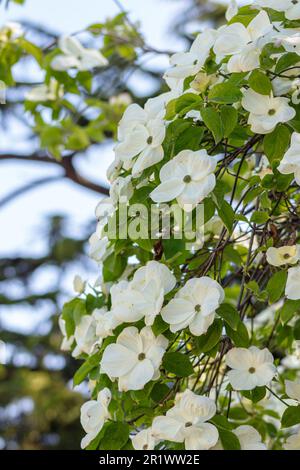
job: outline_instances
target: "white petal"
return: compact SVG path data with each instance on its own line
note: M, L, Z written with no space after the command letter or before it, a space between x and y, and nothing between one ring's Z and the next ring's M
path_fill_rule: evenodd
M162 183L150 193L150 195L151 199L155 202L167 202L171 201L177 197L181 193L184 188L185 184L181 181L177 179L171 179Z

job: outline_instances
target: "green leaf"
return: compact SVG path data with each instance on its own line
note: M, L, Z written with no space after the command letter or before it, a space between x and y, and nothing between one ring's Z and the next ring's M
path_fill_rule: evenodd
M191 110L198 110L201 108L199 107L202 102L201 98L196 94L192 93L185 93L176 100L175 109L176 113L181 115L185 114Z
M300 340L300 319L295 323L293 331L295 340Z
M107 257L103 263L103 277L105 282L111 282L117 280L121 275L126 267L127 263L127 259L125 256L117 255L113 253Z
M262 71L255 69L251 74L249 78L248 82L251 88L256 92L263 95L269 95L272 91L272 85L270 79Z
M287 323L292 319L295 314L300 312L300 300L286 300L281 310L280 311L280 316L281 320L283 323Z
M187 377L194 373L193 367L187 356L178 352L169 352L164 355L162 363L164 368L169 372L174 374L179 377Z
M234 330L237 330L238 324L241 322L240 317L237 311L232 305L224 303L217 309L217 313L220 317L224 319L227 324Z
M80 367L76 372L74 376L73 381L74 386L78 385L83 382L91 370L95 368L96 367L100 367L100 357L99 353L89 357Z
M236 435L232 432L227 430L219 429L219 437L224 450L240 450L241 448L239 440Z
M202 139L203 139L204 131L203 127L195 126L196 125L191 125L183 131L178 137L175 142L175 146L174 151L177 155L181 150L188 149L195 151L199 149Z
M258 403L260 401L265 397L266 393L266 387L255 387L253 390L241 392L243 393L241 394L250 400L254 403Z
M163 250L166 260L171 260L174 256L179 255L185 251L185 241L181 239L176 239L170 238L172 239L166 239L162 240Z
M218 210L218 212L219 216L224 223L228 231L231 232L232 230L235 218L235 214L234 211L229 203L225 200L224 200Z
M300 407L299 405L297 406L289 406L284 412L282 416L281 422L281 426L284 428L286 427L290 427L300 423Z
M248 331L244 323L240 322L239 323L236 331L231 328L227 323L225 326L226 332L228 336L232 339L233 342L236 347L243 347L247 348L249 345L250 341Z
M118 450L122 448L127 442L129 437L129 427L127 423L121 422L112 422L107 426L106 431L103 438L100 443L100 450Z
M166 384L162 384L156 383L153 388L150 394L150 398L155 402L160 402L167 396L170 391L170 389Z
M269 220L269 216L267 212L261 211L254 211L251 217L251 222L255 223L261 225L259 224L264 224Z
M75 330L76 324L78 324L80 320L81 316L85 315L86 313L85 300L76 298L68 302L63 305L62 316L66 323L66 328L67 338L73 335Z
M227 82L215 85L210 91L209 90L208 99L212 102L223 104L231 104L240 101L242 97L242 94L239 87Z
M164 332L169 328L169 324L168 324L162 319L161 315L157 315L152 326L152 330L155 335L155 336L159 336L160 334Z
M229 137L231 133L232 133L236 126L238 121L238 115L237 111L234 107L230 106L222 106L221 109L221 119L224 131L223 134L225 138Z
M287 53L282 55L279 59L276 65L275 72L275 73L279 74L289 68L299 63L299 56L297 53L289 52ZM295 75L298 75L300 69L296 68L295 69Z
M269 280L266 289L269 295L269 299L270 303L273 303L280 299L284 292L285 287L287 278L287 272L285 271L277 271Z
M215 142L218 143L222 140L224 134L223 133L223 127L221 118L220 114L214 109L209 107L201 109L201 115L204 122L204 123L207 127L212 133L214 137Z
M195 339L195 343L197 351L198 352L202 352L204 353L210 351L217 345L220 340L222 332L223 322L220 320L215 320L213 324L209 327L206 333L196 338Z
M264 151L270 163L272 163L277 160L280 161L284 155L289 146L290 142L290 132L288 128L284 124L279 124L272 133L268 134L264 137Z

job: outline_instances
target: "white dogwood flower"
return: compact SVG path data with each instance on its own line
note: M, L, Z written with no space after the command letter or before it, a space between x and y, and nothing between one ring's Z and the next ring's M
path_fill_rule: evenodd
M117 339L116 343L108 345L105 350L101 362L101 372L106 374L113 379L118 378L118 386L120 391L135 390L140 390L144 388L145 384L152 380L156 380L160 376L159 368L164 354L168 345L168 340L162 335L155 337L150 327L145 327L139 332L136 327L126 327L120 334Z
M293 381L289 380L285 380L285 390L287 395L291 398L299 402L300 404L300 379Z
M296 181L299 186L300 184L300 133L294 132L291 138L291 144L289 148L283 157L278 167L278 171L283 174L289 174L293 173Z
M76 346L73 351L72 354L73 357L77 357L83 353L88 354L93 354L97 348L98 345L100 345L100 340L96 334L96 325L94 317L91 315L83 315L80 320L79 324L75 327L74 337L76 344Z
M61 345L61 350L64 351L70 351L73 343L74 341L74 337L72 334L69 338L67 335L66 328L66 323L64 319L60 316L58 322L60 330L63 336L63 339Z
M64 90L63 86L52 77L49 83L35 86L30 89L25 95L25 99L29 101L36 102L54 101L60 98L64 95Z
M268 15L265 11L261 11L246 27L241 23L233 23L219 28L216 40L213 49L216 55L217 64L225 57L243 53L244 48L248 45L254 45L256 41L271 31L273 28ZM256 68L259 64L259 61L256 66Z
M170 324L170 331L175 332L188 327L193 335L199 336L205 333L214 320L216 310L224 299L224 292L221 286L216 281L206 277L190 279L186 283L176 294L174 298L163 308L161 314L164 321Z
M122 281L115 285L111 289L112 313L119 323L128 322L132 322L140 320L145 317L145 321L146 325L152 325L156 317L161 310L164 300L164 296L174 288L176 283L176 279L167 266L155 261L149 261L145 266L138 269L134 275L132 281Z
M58 47L61 49L62 53L55 56L51 63L51 67L55 70L61 71L65 71L71 68L76 68L81 71L85 71L97 67L102 67L108 65L108 61L99 51L95 49L91 49L83 47L81 43L74 37L64 36L59 39L58 43Z
M289 99L284 97L276 97L258 94L251 89L248 89L243 91L242 107L249 112L248 124L250 125L253 132L259 134L266 134L273 131L278 123L282 123L287 122L294 118L297 112L289 105Z
M208 57L211 49L214 44L216 36L216 30L208 29L197 36L191 47L189 52L179 53L173 54L170 60L171 67L165 74L166 77L185 79L185 78L196 74L200 71Z
M254 346L249 347L251 348L233 348L227 353L225 358L227 366L228 366L232 369L227 374L230 383L234 390L251 390L259 386L266 386L272 379L276 372L276 368L273 363L274 360L272 355L267 348L261 350Z
M245 425L241 425L234 429L233 432L237 437L240 443L241 450L267 450L265 445L262 441L261 435L253 426Z
M126 199L127 202L132 197L133 193L132 177L129 175L125 177L117 177L112 183L110 189L110 198L113 204L117 204L120 199L122 198L123 203Z
M288 437L283 447L284 447L285 450L300 450L300 430L298 430L298 432Z
M300 266L296 266L298 267L293 267L288 269L288 274L285 292L286 298L292 300L296 300L300 299L300 288L299 290L300 282Z
M239 8L236 0L231 0L226 11L225 16L226 20L229 22L238 12L238 8Z
M176 199L180 207L186 211L190 211L208 195L215 187L216 181L214 173L217 163L216 159L208 155L206 150L203 149L198 151L184 150L164 165L160 171L160 176L161 184L153 190L150 194L151 199L155 202L168 202Z
M300 245L295 245L291 246L284 246L277 248L273 247L269 247L266 253L266 257L267 261L270 265L278 267L287 264L296 264L300 259Z
M80 418L81 424L83 428L87 435L82 439L81 444L82 449L86 448L91 442L98 435L106 421L110 418L110 414L108 410L108 407L111 400L111 391L107 388L105 388L100 391L98 395L97 400L91 400L83 404L81 408L81 414Z
M151 102L146 104L144 109L136 104L130 105L125 111L118 127L118 138L119 142L115 148L116 158L123 162L123 166L127 169L132 168L132 175L137 176L144 170L162 160L164 155L162 144L165 137L165 122L160 118L156 117L151 106ZM134 157L138 158L133 162Z
M99 342L103 339L107 337L112 335L113 333L114 328L118 325L118 323L111 312L106 310L106 308L98 308L100 309L95 309L92 314L93 317L95 321L96 332L96 336L98 337Z
M73 280L73 287L75 292L79 294L81 294L85 291L86 285L86 281L83 280L80 275L75 275L74 279Z
M279 11L285 12L285 15L288 20L295 20L300 19L300 2L297 0L255 0L255 2L254 3L262 7L270 8Z
M154 418L152 425L152 431L155 437L162 440L166 440L174 442L184 442L186 450L207 450L211 448L217 443L218 437L218 432L215 426L206 422L212 418L216 412L216 407L214 402L210 399L206 397L197 395L188 389L181 394L177 394L174 407L167 411L166 416L161 416Z
M131 437L132 444L135 450L153 450L159 441L153 435L152 427L147 429L144 429L138 432L138 433Z

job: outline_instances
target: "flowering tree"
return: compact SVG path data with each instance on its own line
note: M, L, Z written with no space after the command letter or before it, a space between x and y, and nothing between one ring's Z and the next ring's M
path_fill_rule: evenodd
M300 449L300 407L299 359L297 355L297 342L300 338L300 250L299 246L300 124L300 3L290 0L255 0L252 5L239 8L233 1L226 14L227 25L216 30L208 29L197 36L188 52L175 54L164 76L170 90L146 102L144 109L135 103L128 106L119 124L115 160L107 172L111 185L109 199L101 200L96 209L97 229L90 239L90 255L99 265L100 275L96 283L88 284L77 275L73 284L78 295L64 306L60 323L64 334L63 348L84 361L73 378L76 385L89 378L91 398L81 409L81 420L85 433L81 447L91 449L243 449ZM107 62L97 51L81 51L80 45L69 39L59 43L61 52L53 58L52 66L55 70L101 66ZM51 81L38 93L59 93L59 83Z

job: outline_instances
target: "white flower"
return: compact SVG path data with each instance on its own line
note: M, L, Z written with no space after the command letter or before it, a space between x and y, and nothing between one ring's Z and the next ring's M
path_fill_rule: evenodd
M285 292L286 298L292 300L296 300L300 299L300 288L299 290L300 282L300 266L296 266L298 267L293 267L288 269L288 274Z
M280 40L281 45L284 47L287 52L293 52L299 55L300 55L300 33L295 33L297 34L292 34L287 36L283 36ZM295 69L294 72L295 74Z
M261 350L254 346L252 346L248 349L244 348L232 348L226 355L226 364L232 369L227 374L230 383L235 390L251 390L259 386L265 386L270 382L276 373L276 369L273 363L274 360L272 355L267 348Z
M81 414L80 418L81 424L83 428L87 435L82 439L81 444L82 449L87 447L91 442L98 434L101 430L106 420L110 418L110 414L108 410L108 406L111 400L111 393L108 388L104 388L104 389L100 391L98 395L97 400L91 400L83 404L81 408Z
M27 100L35 102L53 101L57 99L62 97L64 93L63 89L63 85L61 85L53 78L51 78L49 84L44 84L32 87L31 90L26 93L25 98Z
M271 31L273 27L269 19L268 15L265 11L261 11L246 27L241 23L235 23L219 28L217 37L213 49L216 55L217 64L225 57L229 55L231 56L242 53L244 49L247 45L254 45L256 41ZM254 68L259 66L259 62L253 67Z
M124 92L114 96L110 97L109 100L109 104L111 104L113 106L127 106L131 104L132 103L132 99L130 94L126 92Z
M100 341L96 334L96 325L94 317L91 315L83 315L80 320L79 324L75 327L74 337L76 345L72 353L72 357L76 357L83 353L89 354L89 355L94 353L97 347L100 343Z
M266 450L266 446L262 443L261 436L257 430L253 427L248 425L242 425L234 429L233 432L239 440L241 448L241 450Z
M96 49L92 49L84 48L81 44L76 38L68 36L64 36L59 39L58 44L59 47L63 53L55 56L51 63L51 67L55 70L61 71L65 71L71 68L76 68L81 71L89 70L95 67L102 67L107 65L108 63L107 59Z
M144 170L162 160L164 155L163 150L162 143L165 137L165 124L162 119L155 116L150 102L145 104L145 110L136 104L132 104L126 109L122 118L119 124L118 133L118 139L120 142L116 145L115 150L116 158L123 162L123 166L127 169L132 168L132 175L137 176ZM133 162L134 157L138 158Z
M136 327L126 327L118 337L116 343L108 345L104 352L101 363L101 372L107 374L111 379L118 378L118 386L120 391L137 390L141 390L149 381L158 379L160 374L159 369L163 356L168 345L168 340L162 335L155 337L150 327L145 327L139 332Z
M113 334L113 330L118 324L115 319L112 313L106 310L106 308L101 308L99 309L95 309L92 314L93 317L95 321L96 333L97 338L98 337L100 343L100 340L112 335Z
M64 351L70 351L71 349L71 347L74 341L74 337L72 334L68 339L66 331L66 323L65 321L61 316L58 321L59 327L63 336L63 340L61 346L61 350Z
M251 129L254 133L265 134L272 132L278 123L282 123L287 122L294 118L296 114L295 110L289 105L289 100L288 98L263 95L257 93L251 89L246 89L243 93L242 105L245 110L249 111L249 115L248 122L251 127Z
M184 79L185 78L194 75L200 71L209 55L211 49L214 44L216 35L216 30L208 29L202 33L197 36L191 47L189 52L183 53L176 53L171 57L170 62L172 67L166 72L165 76L168 77Z
M148 428L140 431L135 435L131 437L132 444L135 450L153 450L159 441L154 437L152 432L152 428Z
M164 321L170 324L170 331L175 332L183 329L188 326L192 334L198 336L205 333L214 320L216 310L224 299L224 292L222 288L216 281L206 277L189 279L184 286L177 292L175 296L162 310L161 314Z
M288 20L295 20L300 19L300 4L298 0L255 0L255 4L256 4L263 7L271 8L275 10L285 12L285 15Z
M297 263L300 259L300 245L295 245L291 246L284 246L277 248L273 247L269 247L266 253L267 262L271 265L278 267L287 264L293 264Z
M133 194L133 190L132 179L130 175L129 175L125 177L117 177L113 182L110 188L110 197L113 203L113 204L117 204L120 199L122 198L122 202L129 201Z
M297 433L292 435L287 438L286 442L283 447L284 447L285 450L300 450L300 431L299 429Z
M214 189L216 181L214 172L217 162L215 158L209 156L206 150L203 149L198 151L184 150L163 166L160 171L160 176L161 184L150 193L150 196L154 202L168 202L177 199L178 205L186 211L190 211L207 196Z
M291 144L289 148L283 157L277 170L283 174L289 174L293 173L296 181L299 186L300 184L300 133L294 132L291 138Z
M14 22L7 22L0 30L0 41L5 42L9 40L14 40L19 38L19 37L24 35L24 31L22 26L20 23Z
M107 254L107 248L109 244L109 241L107 237L102 237L97 234L97 232L94 232L89 239L89 246L90 244L89 254L90 258L91 258L98 263L101 263Z
M197 395L191 391L187 389L184 393L177 395L175 401L175 406L166 412L166 416L159 416L154 419L152 425L152 432L158 439L176 442L184 442L186 450L208 450L216 444L218 439L218 432L215 426L206 422L214 416L216 412L216 407L214 402L210 399L206 397Z
M300 379L293 381L289 380L285 380L285 390L287 395L291 398L300 402Z
M225 17L228 22L238 13L238 5L236 1L237 0L231 0L226 11Z
M124 322L132 322L137 321L145 317L145 321L146 325L152 325L157 314L158 315L162 307L164 299L164 295L171 291L175 286L177 280L166 266L156 261L149 261L146 266L139 268L135 273L131 282L122 281L115 285L111 288L112 312L114 316L120 324Z
M84 291L86 287L86 281L83 280L79 275L75 275L74 279L73 280L73 287L75 292L79 294L82 294Z

